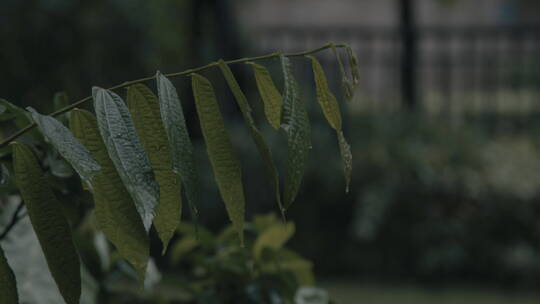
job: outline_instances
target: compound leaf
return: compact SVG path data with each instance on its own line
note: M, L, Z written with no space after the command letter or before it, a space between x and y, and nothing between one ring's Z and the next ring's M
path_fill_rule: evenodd
M213 88L209 80L197 74L192 74L192 81L193 91L197 111L199 118L202 132L207 145L207 149L219 190L226 207L229 217L234 227L240 238L241 244L243 244L243 233L245 206L245 202L242 179L242 174L239 160L235 156L230 140L226 131L224 122L217 103Z
M127 104L133 118L134 124L140 139L145 150L148 154L155 176L160 188L160 200L154 220L154 224L163 244L163 251L165 251L170 240L174 234L180 220L182 204L181 197L181 188L179 182L179 178L173 171L170 151L166 133L160 118L160 112L158 98L153 94L149 88L141 84L136 84L128 88L127 97Z
M16 285L16 280L12 270L8 263L5 254L0 246L0 303L7 304L18 304L18 295Z
M134 266L143 281L149 255L149 240L140 216L130 195L123 184L109 155L99 132L95 116L88 111L76 109L71 112L70 121L70 128L74 134L88 149L103 169L93 179L93 193L97 226L114 245L121 256Z
M246 98L228 65L222 60L219 61L219 66L229 87L230 88L241 111L245 122L259 152L265 164L266 173L271 184L274 189L276 200L280 209L280 212L284 212L280 196L279 178L276 167L273 160L271 152L263 136L257 128L255 122L251 113L251 109Z
M20 143L13 143L13 148L15 177L23 199L27 208L30 219L46 258L49 269L66 303L71 304L79 303L81 292L81 284L80 261L73 242L71 230L67 220L64 216L59 202L48 184L35 156L29 147Z
M90 153L73 135L68 128L63 125L62 123L50 116L42 115L37 112L33 109L29 107L28 110L31 114L34 121L43 135L56 149L63 158L67 160L79 175L84 182L91 185L91 180L94 175L101 170L100 166L94 159Z
M264 104L264 110L266 117L268 121L276 130L280 128L281 122L282 108L283 102L282 97L275 85L268 70L264 66L251 62L247 64L252 65L258 89Z
M144 150L138 137L130 114L122 99L116 93L94 86L93 91L94 105L96 113L99 131L107 148L108 153L112 160L123 182L134 201L137 209L142 218L145 229L148 231L151 225L155 210L159 202L159 186L155 180L148 156Z
M281 63L284 76L285 87L283 121L282 127L285 131L287 135L288 148L287 171L285 178L285 193L284 198L286 209L295 201L303 176L309 150L311 149L311 141L310 137L311 130L309 120L305 106L299 95L298 85L292 73L292 68L289 60L286 56L281 56Z

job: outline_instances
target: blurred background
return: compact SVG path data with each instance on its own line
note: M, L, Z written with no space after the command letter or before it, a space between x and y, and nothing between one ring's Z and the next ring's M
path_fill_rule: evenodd
M540 278L540 17L540 2L533 0L238 0L112 0L108 1L36 0L3 0L0 6L0 96L20 106L32 106L44 113L54 110L53 93L65 90L73 102L90 94L91 85L108 86L154 74L156 70L176 72L216 60L260 55L275 51L292 52L315 48L330 42L350 44L358 57L361 81L353 102L341 103L346 134L352 146L354 163L351 191L345 195L338 148L332 131L326 124L316 101L309 61L300 59L292 61L313 123L313 146L301 193L287 216L296 223L296 234L288 245L313 263L319 283L340 303L538 303ZM229 121L230 135L242 158L249 216L276 211L271 191L261 173L264 168L234 106L234 102L217 72L210 72ZM193 108L187 79L175 79L201 156L201 170L205 170L205 200L201 210L201 222L210 229L219 230L227 220L209 168ZM282 172L286 154L280 134L272 133L262 116L261 103L249 67L233 67L256 112L257 120L271 143ZM339 68L330 50L319 55L334 92L341 102ZM10 135L15 130L3 127L1 136ZM282 88L278 72L275 81ZM276 62L268 61L271 70Z

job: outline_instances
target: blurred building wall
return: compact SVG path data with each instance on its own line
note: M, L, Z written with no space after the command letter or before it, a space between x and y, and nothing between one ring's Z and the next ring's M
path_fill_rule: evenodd
M251 28L274 26L308 26L312 25L369 26L395 26L399 24L397 9L398 0L248 0L238 0L235 4L243 22ZM446 25L451 26L478 26L485 25L526 23L524 24L538 23L538 13L540 9L540 2L535 0L414 0L420 26Z
M477 111L484 108L497 111L529 112L538 108L533 101L539 96L536 68L540 63L537 59L540 54L540 20L536 12L540 12L540 1L530 0L413 0L417 27L419 56L418 65L419 74L417 83L420 88L420 98L425 102L424 107L434 111ZM279 50L286 51L297 51L317 47L330 41L349 43L358 53L362 75L361 104L368 108L384 107L393 109L400 105L401 92L400 88L401 44L398 0L337 0L333 1L317 0L248 0L235 2L240 19L252 42L262 52ZM328 64L332 65L332 59L328 58Z

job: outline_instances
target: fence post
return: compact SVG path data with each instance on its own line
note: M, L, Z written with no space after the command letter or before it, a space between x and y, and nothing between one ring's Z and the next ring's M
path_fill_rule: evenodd
M401 58L401 87L402 99L404 106L408 109L415 109L420 102L417 92L417 49L417 36L414 12L414 0L399 0L401 41L402 45Z

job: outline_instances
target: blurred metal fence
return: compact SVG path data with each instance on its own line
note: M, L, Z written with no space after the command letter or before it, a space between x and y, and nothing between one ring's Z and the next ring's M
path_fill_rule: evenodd
M420 106L427 111L437 113L490 113L525 114L540 111L540 25L530 27L465 27L461 28L433 27L423 27L417 29L418 45L417 85ZM347 28L331 27L287 28L261 28L255 33L257 46L262 51L299 51L320 46L330 41L349 43L357 53L362 79L358 94L359 104L369 110L401 108L402 96L400 87L401 49L401 39L398 28ZM338 72L333 59L326 62L327 74L337 76ZM329 57L322 57L324 63Z

